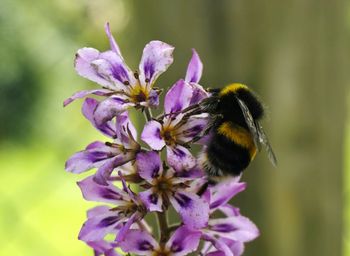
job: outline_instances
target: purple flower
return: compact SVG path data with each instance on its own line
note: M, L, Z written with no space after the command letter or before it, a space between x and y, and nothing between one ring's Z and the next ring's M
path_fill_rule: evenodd
M139 193L141 199L147 207L149 211L164 211L170 203L181 216L183 221L188 227L195 228L201 227L206 225L208 221L209 211L209 206L207 202L196 194L189 190L192 180L202 176L202 172L195 168L188 171L176 172L171 168L164 170L158 152L152 151L151 152L139 153L136 160L140 176L148 183L144 186L148 189Z
M196 104L208 95L205 91L198 83L202 72L202 64L197 53L193 49L193 55L188 67L185 80L180 80L172 86L166 95L164 104L165 114L162 120L152 120L146 124L140 138L144 141L154 150L161 150L165 145L167 150L167 159L168 163L178 169L188 169L193 168L196 162L195 158L186 147L203 131L207 124L207 114L203 114L188 116L180 112L191 105Z
M207 98L209 95L203 88L202 86L198 84L201 78L203 69L203 65L200 59L198 53L194 50L196 49L192 49L193 54L191 59L188 65L186 74L185 78L185 82L190 85L193 89L192 97L190 102L190 106L198 103L205 98Z
M111 120L99 125L95 120L96 114L95 110L98 105L98 101L88 97L83 104L82 111L84 115L100 132L113 139L113 142L108 142L104 143L100 141L96 141L88 145L85 150L76 153L67 160L66 165L66 170L75 173L81 173L93 168L98 168L94 178L97 183L107 185L106 181L109 177L114 168L123 165L132 160L135 159L137 153L140 149L140 145L136 142L137 134L135 128L129 119L127 112L124 112L116 116L115 120Z
M88 245L94 249L94 256L121 256L121 254L117 253L114 249L118 246L114 243L111 243L104 240L100 240L102 241L95 241L87 242Z
M201 228L203 238L209 242L220 252L225 254L208 254L211 255L226 255L231 256L242 255L237 251L243 251L243 243L251 241L259 236L259 231L255 225L247 218L241 215L239 209L228 204L228 201L238 193L244 190L247 184L238 182L240 178L232 178L211 188L203 196L210 204L210 218L207 226ZM213 213L218 210L220 211L226 216L219 218L213 218Z
M120 242L120 246L124 252L134 253L138 255L161 256L167 255L180 256L188 255L190 253L196 250L198 246L200 237L200 232L189 229L185 226L181 226L183 227L178 228L170 238L165 245L161 245L147 232L134 229L128 231L123 241Z
M123 190L119 189L109 182L107 186L103 186L95 183L91 175L78 183L84 198L89 201L103 202L114 205L114 207L104 206L98 206L91 209L88 213L88 219L82 227L78 238L88 243L102 241L107 234L116 234L116 240L117 242L122 239L125 234L132 224L142 219L146 212L146 208L136 195L126 186L125 181L123 181Z
M91 94L110 97L103 101L96 111L107 111L120 112L131 106L153 106L158 105L158 91L153 89L154 84L157 78L172 64L173 60L172 53L175 48L161 41L151 41L145 46L139 66L139 71L133 72L126 64L118 46L110 31L108 22L105 27L106 33L109 39L111 50L100 52L93 48L83 48L77 51L75 62L75 68L79 75L97 83L101 85L103 89L83 91L78 92L64 102L64 105L67 105L76 99Z

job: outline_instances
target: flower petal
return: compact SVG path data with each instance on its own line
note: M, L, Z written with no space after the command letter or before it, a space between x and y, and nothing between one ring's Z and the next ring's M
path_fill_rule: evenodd
M101 206L97 206L88 210L87 212L87 216L88 218L92 218L98 216L98 215L102 215L109 212L110 208L110 207L103 205Z
M167 146L167 161L171 167L172 167L177 171L189 170L193 168L196 164L196 159L187 148L184 147L179 145L177 145L173 147Z
M215 209L222 205L226 204L229 200L237 194L242 191L246 188L246 183L240 183L236 177L227 180L223 182L221 182L215 186L211 188L212 194L210 206L210 209L214 210Z
M164 211L162 209L163 201L162 196L158 194L153 192L152 189L149 189L145 191L139 193L139 196L141 200L146 206L149 211L156 211L160 212Z
M235 256L232 252L228 245L227 245L222 241L216 237L212 234L210 234L204 233L206 234L202 234L202 238L207 241L210 241L215 248L219 250L219 251L225 253L222 255L229 256ZM210 249L209 251L211 251ZM219 253L218 255L220 255Z
M158 177L162 176L163 170L163 168L160 157L156 151L151 151L147 152L141 152L137 154L136 160L136 164L138 168L138 171L139 175L150 183L152 183L154 179L158 178Z
M107 96L114 92L113 91L106 89L99 89L95 90L85 90L77 92L70 97L65 100L63 104L64 107L71 103L72 102L77 99L86 97L86 96L91 94L99 96Z
M97 125L100 125L110 120L117 115L125 111L129 107L135 105L131 103L130 103L125 99L119 96L112 96L108 98L99 103L95 110L94 115L95 120Z
M240 214L240 209L233 206L229 204L224 204L226 205L221 205L218 209L228 217L237 216L241 215Z
M79 235L79 239L84 241L86 242L103 240L104 237L109 233L115 233L116 229L122 220L120 216L118 216L118 212L112 211L110 211L106 213L101 215L90 218L85 222L80 231Z
M111 81L105 77L101 76L97 71L92 65L92 62L95 61L100 58L100 52L97 50L93 48L83 48L78 50L76 54L75 63L75 68L78 74L83 77L95 82L109 89L115 90L115 86L112 81Z
M98 169L93 178L94 181L99 184L105 186L109 185L108 184L107 180L111 175L112 171L117 167L123 165L128 162L132 160L133 156L129 153L125 154L119 155L112 158L107 161Z
M71 156L66 162L65 168L67 172L77 173L81 173L93 168L102 166L109 158L110 156L115 154L114 149L105 145L104 143L97 141L87 146L85 150L78 152Z
M122 57L120 49L114 38L111 33L109 23L108 21L105 25L105 32L109 40L110 44L111 50L117 53L121 58L122 59L124 58Z
M182 142L186 143L192 140L197 136L198 136L204 131L208 124L208 116L205 112L204 114L194 115L188 118L187 122L180 127L177 132L178 132L177 139Z
M120 144L124 145L124 147L129 148L133 145L137 138L137 133L135 127L129 118L128 112L124 112L119 114L116 116L116 134L118 141L119 139Z
M158 248L158 244L156 240L147 232L134 229L132 229L127 232L124 238L119 244L121 248L124 252L133 253L139 255L152 255L154 250Z
M162 125L158 122L153 120L148 122L145 125L141 135L141 139L149 145L152 149L157 150L161 150L165 145L165 143L161 135Z
M237 216L233 217L224 218L216 219L211 219L209 222L210 230L219 236L223 238L231 239L232 240L244 242L248 242L253 240L259 236L259 231L255 224L247 218L243 216Z
M81 190L84 198L85 199L89 201L103 202L108 203L120 205L124 203L129 203L124 201L129 201L131 200L127 194L110 183L106 186L102 186L93 181L93 176L90 176L77 183Z
M187 255L192 252L196 250L199 244L199 240L201 236L201 232L199 231L195 231L190 229L185 226L181 226L183 227L178 228L170 238L168 242L166 243L166 247L173 253L170 255L178 256L182 256Z
M117 253L111 243L108 242L104 240L100 240L102 241L95 241L87 242L88 245L93 248L95 252L95 256L103 256L101 255L110 256L121 256L121 255Z
M123 91L130 85L136 84L136 80L133 73L130 69L126 64L121 56L117 53L113 51L102 52L99 56L99 58L91 62L91 64L98 74L99 75L112 82L116 91Z
M207 202L194 193L190 193L185 191L178 190L173 197L170 197L170 200L176 211L180 214L184 224L190 228L198 229L204 227L208 224L209 214L209 206Z
M220 238L221 241L227 245L228 245L232 252L234 256L239 256L243 254L244 250L244 243L239 241L232 240L223 238Z
M198 103L209 96L208 92L204 90L204 89L201 85L193 83L190 83L191 88L192 86L193 94L190 103L190 105L193 105Z
M164 104L165 114L171 113L175 113L180 111L184 109L189 106L193 93L192 87L186 83L184 83L186 82L182 79L178 81L170 88L165 97Z
M125 222L119 231L117 236L115 240L115 242L119 243L119 242L123 240L126 234L129 230L132 225L138 218L140 213L136 212L130 216L126 223Z
M158 76L167 70L167 68L173 63L173 58L172 54L174 49L174 47L163 42L159 41L151 41L145 46L139 67L140 74L139 78L142 85L148 84L153 85Z
M82 108L82 112L85 117L89 120L94 127L106 135L112 138L116 136L116 132L115 127L112 122L106 122L99 125L96 123L94 114L95 110L99 103L100 102L95 99L91 98L86 98L83 104Z
M200 59L198 54L195 49L192 49L192 57L188 65L185 81L187 82L198 83L202 75L203 67L203 65Z

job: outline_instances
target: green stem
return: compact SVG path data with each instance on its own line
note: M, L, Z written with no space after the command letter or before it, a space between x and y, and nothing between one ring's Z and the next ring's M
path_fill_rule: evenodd
M144 110L144 114L147 121L151 121L153 117L152 114L151 110L149 109L151 108L145 107Z
M166 211L162 211L164 212L157 212L157 217L160 233L160 244L163 245L168 241L170 234L168 224L167 215Z

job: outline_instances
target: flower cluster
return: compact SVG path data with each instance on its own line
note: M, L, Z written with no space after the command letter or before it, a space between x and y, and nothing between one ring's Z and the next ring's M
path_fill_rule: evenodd
M108 138L104 141L94 141L83 150L72 155L66 162L66 171L78 174L93 169L98 170L77 184L86 200L106 203L90 209L79 234L79 239L92 247L96 255L112 256L125 254L166 256L171 255L187 255L194 252L198 255L217 256L221 255L236 256L243 253L245 243L255 239L259 234L257 227L248 219L240 214L239 209L230 205L229 201L247 186L236 178L228 178L219 184L208 187L203 193L198 193L207 179L196 157L191 151L191 145L197 141L207 126L208 120L207 114L186 114L183 110L198 103L209 96L199 83L202 73L203 65L195 49L189 63L185 77L177 81L165 94L163 114L157 118L152 117L151 109L158 107L161 90L155 86L156 80L172 64L174 47L160 41L151 41L144 48L138 70L133 72L126 63L107 23L105 29L110 42L110 50L102 52L92 48L82 48L76 53L75 68L78 74L102 86L98 89L77 92L65 101L64 106L79 98L85 98L82 108L82 113L95 128ZM129 108L135 108L145 113L146 121L139 138L136 130L129 117ZM159 238L156 237L145 217L150 214L157 217L159 226ZM179 215L179 223L169 223L167 214L171 208ZM164 148L166 152L166 160L160 158ZM89 98L88 95L97 95L100 99ZM141 146L141 141L146 144L147 148Z

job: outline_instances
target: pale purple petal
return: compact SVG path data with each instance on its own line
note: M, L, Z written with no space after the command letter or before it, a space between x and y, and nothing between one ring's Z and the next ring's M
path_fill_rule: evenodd
M79 234L79 239L87 242L92 241L97 241L101 240L109 233L115 232L115 228L120 224L121 218L118 214L118 213L113 211L109 211L108 213L90 218L84 223Z
M134 223L137 219L139 214L140 213L136 212L130 216L126 223L125 222L119 231L117 236L116 237L115 242L119 243L121 241L125 238L126 233L130 230L130 228Z
M192 96L193 91L191 86L187 84L184 80L182 80L182 79L178 81L170 88L165 97L164 104L165 114L171 113L175 113L180 111L184 109L189 106Z
M201 232L199 231L192 230L186 227L187 226L183 226L179 228L178 228L170 238L168 242L167 241L166 246L174 256L182 256L187 255L192 252L196 250L199 244L199 240L201 236Z
M124 203L125 200L130 201L130 199L128 195L123 191L115 187L115 186L110 183L109 182L107 186L104 186L100 185L95 182L94 181L92 176L90 176L77 183L81 190L84 198L85 199L89 201L103 202L108 203L115 204L119 205Z
M170 200L176 211L180 214L184 224L190 228L198 229L206 226L208 222L209 216L209 206L207 202L194 193L190 193L185 191L178 190L173 197L170 197Z
M188 65L185 81L188 82L194 83L198 83L202 75L203 67L203 65L200 59L198 54L195 49L192 49L192 57Z
M102 241L95 241L87 242L87 244L95 250L95 256L103 256L101 255L110 256L122 256L114 250L114 246L112 246L112 244L104 240L100 240Z
M244 250L244 243L240 241L231 240L229 239L221 238L220 240L224 243L228 245L232 252L234 256L241 256L243 254Z
M109 23L108 21L105 25L105 31L110 43L111 50L117 53L121 58L122 59L124 58L122 57L120 49L113 36L112 36L109 24Z
M100 58L100 52L97 50L93 48L83 48L78 50L76 54L75 63L75 68L78 74L83 77L95 82L107 88L111 89L115 89L115 86L112 81L109 80L99 74L96 69L92 64L92 63Z
M153 107L158 106L159 104L159 93L155 90L151 89L153 90L150 90L148 98L148 106Z
M206 256L226 256L224 252L216 251L215 252L211 252L204 255ZM236 256L235 254L234 256Z
M93 178L93 180L97 183L101 185L107 186L108 184L107 180L111 175L112 171L117 167L123 165L128 162L132 160L133 156L131 154L127 153L127 154L118 155L118 156L112 158L107 161L98 169Z
M94 115L95 119L97 125L100 125L110 120L117 115L125 111L129 107L134 105L123 98L119 96L113 96L104 100L96 107Z
M199 178L201 178L205 176L205 174L202 169L196 166L195 167L189 170L185 170L177 171L174 172L173 176L176 177L176 180L174 180L174 183L178 183L178 180L181 180L181 182L184 182L188 180L192 180L194 182L193 180ZM195 183L194 185L196 185Z
M225 204L233 197L237 194L242 191L246 188L246 183L242 183L238 182L237 178L231 178L223 182L221 182L215 186L211 188L212 194L210 206L211 209L219 208L218 207Z
M208 92L204 90L204 89L201 85L193 83L190 83L190 87L191 86L193 91L192 98L191 97L190 105L193 105L198 103L209 96Z
M128 85L132 85L136 83L136 80L133 73L130 69L126 64L123 59L120 55L113 51L108 51L100 53L99 59L94 60L91 64L99 75L113 82L114 86L117 91L121 91L125 90Z
M101 205L103 206L97 206L88 210L87 212L87 216L88 218L92 218L98 216L98 215L102 215L109 212L110 209L111 208L105 205Z
M148 232L134 229L132 229L127 232L124 238L119 244L122 250L125 252L133 253L139 255L153 255L153 251L159 247L158 243L157 242Z
M167 70L167 68L173 63L173 58L172 54L174 49L174 47L160 41L151 41L145 46L139 67L140 74L139 77L141 84L148 84L153 85L158 76Z
M124 191L129 194L130 197L135 204L138 205L139 203L137 196L133 192L127 184L123 176L122 175L121 171L118 171L118 174L121 179L122 183L123 191Z
M177 145L173 147L167 146L167 163L177 171L188 170L193 168L196 164L196 159L187 148L184 147L179 145Z
M215 233L219 235L220 237L243 242L248 242L253 240L259 236L259 231L255 224L247 218L243 216L236 216L234 217L223 218L217 219L211 219L209 222L210 230Z
M115 154L114 149L105 145L104 143L97 141L87 146L86 150L81 151L76 153L67 160L65 167L66 171L74 173L81 173L93 168L97 167L97 168L104 164L108 160L110 156Z
M82 112L85 117L89 120L94 127L106 135L112 138L116 137L116 132L115 125L111 122L106 122L99 125L96 123L95 118L95 110L99 103L100 102L95 99L91 98L86 98L83 104L82 108Z
M180 141L185 143L190 141L194 139L195 137L200 135L204 131L208 124L208 115L204 113L199 115L194 115L189 118L188 118L187 122L178 129L177 134L178 132L177 139Z
M158 153L155 151L151 151L147 152L141 152L137 155L136 159L136 163L138 170L139 175L150 183L152 183L154 179L156 179L161 176L162 176L163 169L162 165L161 160Z
M215 248L219 250L219 251L225 253L222 255L229 256L235 256L232 252L228 245L226 244L214 235L212 234L208 234L206 233L202 235L202 238L207 241L210 241ZM217 254L220 255L222 254ZM209 251L211 251L210 249Z
M66 106L75 100L78 99L86 97L86 96L91 94L99 96L107 96L112 95L110 94L114 92L113 91L106 89L98 89L94 90L85 90L74 93L73 95L65 100L63 104L64 108Z
M221 240L216 238L213 239L213 244L215 248L216 248L220 251L224 252L224 255L227 256L237 256L235 255L234 255L229 246Z
M141 200L146 206L149 211L156 211L160 212L164 210L162 210L163 199L162 201L162 196L158 193L155 192L151 189L149 189L139 193L139 196Z
M165 142L162 137L161 134L162 126L159 122L152 120L145 124L144 128L141 135L141 139L149 145L152 149L156 150L160 150L165 146Z
M240 215L240 209L233 206L229 204L224 204L226 205L221 205L218 209L226 215L227 217L238 216Z
M121 113L116 116L116 139L118 139L120 143L121 144L128 148L133 145L137 138L137 134L136 130L134 126L129 118L128 111Z

